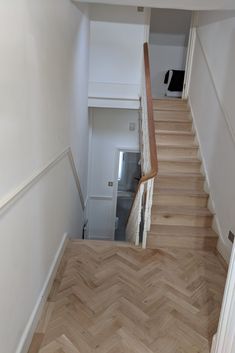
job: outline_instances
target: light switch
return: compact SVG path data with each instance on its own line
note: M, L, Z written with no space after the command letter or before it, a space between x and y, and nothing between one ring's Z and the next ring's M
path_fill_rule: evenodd
M136 127L136 123L132 122L130 123L129 124L129 131L135 131Z

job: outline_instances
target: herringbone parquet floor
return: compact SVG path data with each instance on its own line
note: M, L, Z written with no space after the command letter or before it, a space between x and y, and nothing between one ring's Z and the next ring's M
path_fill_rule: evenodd
M68 246L63 258L43 315L35 334L29 352L33 353L183 353L208 353L212 337L217 328L218 321L226 275L226 271L222 266L214 252L181 250L143 250L129 246L105 242L71 241Z

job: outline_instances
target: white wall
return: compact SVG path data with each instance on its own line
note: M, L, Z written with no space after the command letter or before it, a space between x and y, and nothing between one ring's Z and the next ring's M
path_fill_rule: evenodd
M0 168L1 172L0 195L0 202L38 171L42 169L66 148L71 144L80 176L84 197L86 192L86 181L87 177L86 164L88 146L86 136L88 132L87 105L87 92L89 21L86 4L78 7L66 0L38 1L16 0L0 2ZM40 300L40 295L58 249L62 242L64 233L68 232L72 236L80 236L83 223L83 213L71 168L68 160L65 156L17 201L0 214L0 289L1 293L0 312L0 351L6 353L20 353L24 342L23 338L27 336L26 326L35 307Z
M206 171L219 229L220 233L219 249L228 260L232 245L228 238L228 233L231 228L235 232L235 220L234 216L235 212L235 189L234 185L235 175L235 112L234 101L235 79L234 67L235 57L235 11L223 12L200 13L194 57L192 74L189 95L195 123L201 147L201 151Z
M92 5L91 10L91 25L90 58L89 91L89 97L129 99L139 100L141 76L143 49L143 44L145 40L145 23L147 23L147 17L148 11L140 12L134 7L100 5Z
M151 13L150 36L149 42L150 44L150 59L151 71L152 93L153 97L158 98L164 96L166 91L166 85L164 85L164 78L166 73L169 69L184 70L186 61L188 40L191 18L191 11L170 10L152 9Z
M118 149L139 150L139 140L138 111L134 110L118 109L110 109L94 108L91 113L92 123L92 138L90 150L89 201L89 237L94 238L111 239L114 231L114 210L116 201L114 197L115 191L117 187L117 153ZM129 131L129 122L136 122L136 131ZM115 182L113 187L108 186L109 181Z

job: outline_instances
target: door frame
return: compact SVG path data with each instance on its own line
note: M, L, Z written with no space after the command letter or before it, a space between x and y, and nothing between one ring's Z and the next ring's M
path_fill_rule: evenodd
M190 27L188 44L185 69L185 74L183 88L182 99L188 99L189 94L189 90L191 79L192 70L194 53L196 38L196 29L198 21L198 12L193 10L192 15Z
M119 162L119 158L120 152L127 152L140 153L140 150L135 148L119 147L117 147L115 153L115 161L114 176L113 195L113 224L112 235L112 239L115 240L115 231L116 215L117 203L118 185L118 176Z
M191 23L190 24L189 37L187 51L185 69L185 73L184 82L183 86L182 99L187 99L189 94L189 89L191 78L192 69L194 52L196 39L196 29L198 21L198 12L196 11L192 11ZM146 13L146 18L145 33L144 37L149 44L150 37L150 33L151 13L151 7Z
M224 294L222 306L217 333L213 336L213 342L211 350L211 353L234 353L235 345L235 245L234 243L230 261L230 263L227 278Z

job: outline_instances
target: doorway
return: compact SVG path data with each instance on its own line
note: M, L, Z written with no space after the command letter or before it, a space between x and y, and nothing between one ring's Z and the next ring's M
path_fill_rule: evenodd
M152 92L153 98L157 99L166 98L182 98L183 94L185 79L185 74L187 58L189 38L192 18L192 12L184 10L158 9L151 9L150 31L149 40Z
M118 167L118 178L117 191L116 214L115 230L114 239L117 241L126 241L126 236L125 232L129 214L130 212L135 195L141 175L140 158L140 153L138 152L119 150Z

